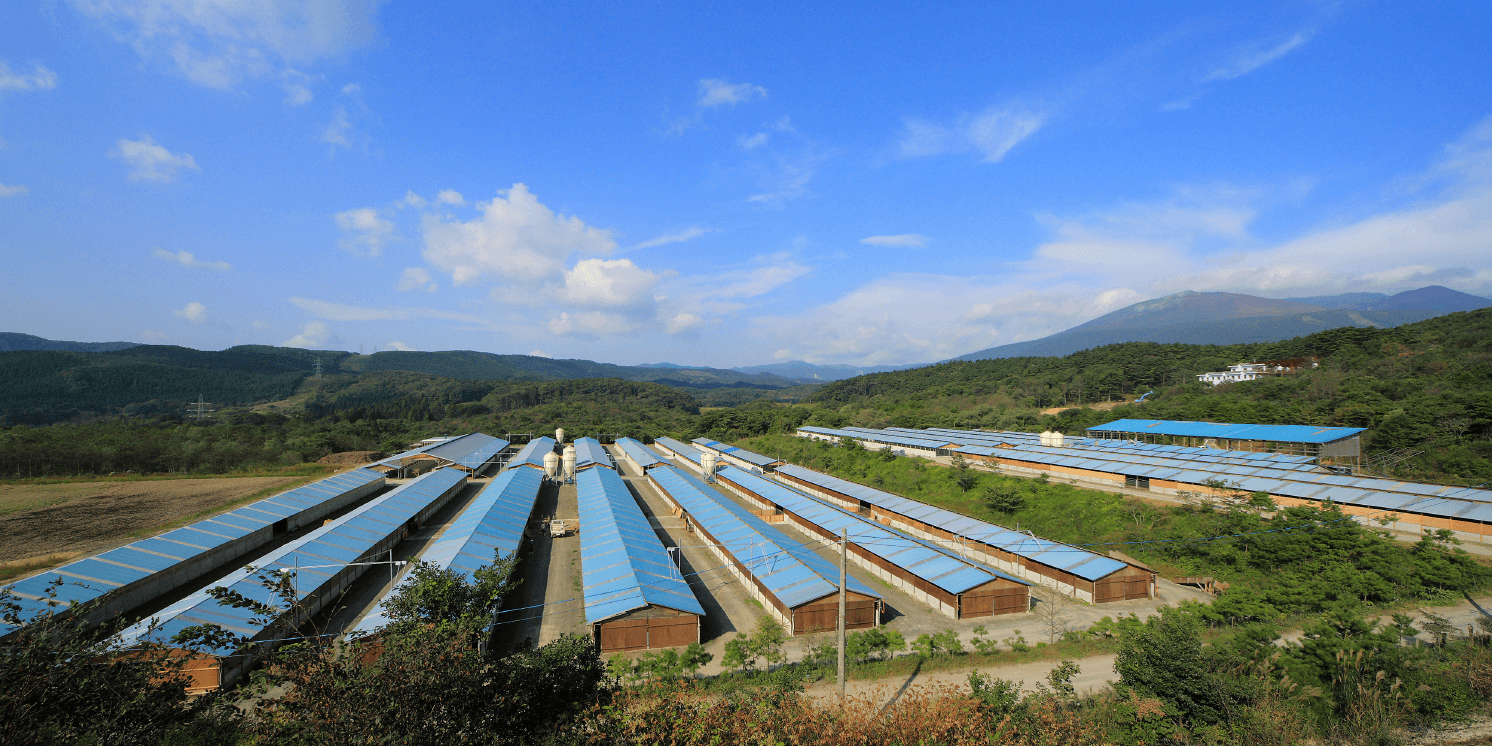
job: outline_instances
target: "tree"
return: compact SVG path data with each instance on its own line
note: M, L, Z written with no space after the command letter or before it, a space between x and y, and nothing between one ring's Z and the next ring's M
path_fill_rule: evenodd
M754 632L750 635L739 632L735 638L726 642L722 663L725 668L743 671L753 671L760 660L769 668L786 660L781 648L787 637L780 624L768 617L761 617Z
M983 493L983 501L990 510L1007 515L1013 514L1023 509L1026 504L1026 498L1020 489L1005 480L1001 480L995 484L987 486Z
M1143 625L1126 628L1121 632L1114 668L1124 686L1156 697L1175 706L1186 719L1201 724L1213 724L1225 721L1244 698L1233 675L1234 666L1216 651L1204 648L1201 638L1202 624L1197 615L1186 609L1161 606L1160 613L1147 619Z
M518 581L511 577L518 562L516 552L505 558L495 549L492 563L474 570L469 580L465 573L425 561L417 562L400 586L382 605L392 625L425 624L462 624L479 629L487 626L502 597L518 585Z
M1071 631L1074 623L1076 600L1058 590L1044 586L1033 586L1031 592L1036 602L1031 611L1047 636L1048 643L1053 643L1062 638L1067 632Z
M73 606L71 615L57 615L56 591L60 581L48 590L52 605L29 618L21 618L21 607L7 589L0 589L0 620L19 629L0 642L0 712L5 713L5 728L0 730L0 743L49 743L152 744L197 738L233 742L238 724L237 710L220 707L224 700L216 692L190 699L183 667L194 650L186 649L175 655L161 645L124 647L117 638L87 627L83 621L95 604Z
M978 475L974 472L966 459L959 453L952 454L951 463L955 476L955 482L961 491L966 492L974 487L978 481Z

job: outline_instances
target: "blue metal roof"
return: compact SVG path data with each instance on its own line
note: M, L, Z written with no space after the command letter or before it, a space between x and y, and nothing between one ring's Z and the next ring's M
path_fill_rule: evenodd
M678 457L686 459L702 469L701 452L694 447L668 437L654 439L655 445L660 446Z
M699 447L709 448L729 457L763 468L782 462L782 460L762 455L737 447L702 438L696 438L693 442Z
M951 441L938 438L920 437L882 431L873 431L827 428L812 426L799 426L798 431L834 437L868 441L890 445L916 448L927 450L935 450L948 447Z
M264 570L295 570L299 602L381 542L401 532L409 520L440 501L441 497L467 480L466 472L451 468L440 468L417 477L251 562ZM264 629L251 610L226 607L206 593L213 587L228 587L246 597L276 606L281 602L246 569L240 569L153 616L161 625L152 633L149 620L141 621L120 633L126 644L146 639L166 643L187 627L215 622L238 634L255 635ZM226 654L233 651L222 649L208 652Z
M1216 478L1249 491L1264 491L1289 497L1370 505L1358 496L1368 491L1380 495L1403 495L1410 499L1396 502L1395 511L1476 520L1484 513L1468 508L1473 505L1492 504L1492 491L1441 485L1416 484L1396 480L1326 473L1307 463L1296 463L1297 457L1248 459L1246 452L1194 448L1168 447L1167 451L1151 448L1107 447L1116 441L1099 440L1058 448L1030 445L991 450L996 457L1050 465L1081 464L1078 468L1124 475L1133 475L1197 485ZM1072 461L1081 455L1086 463Z
M472 470L477 470L510 445L508 441L481 433L472 433L452 439L431 447L423 453Z
M676 467L661 466L647 472L655 484L685 510L693 521L711 535L739 563L741 568L756 579L789 609L838 593L838 572L835 566L783 531L773 527L757 516ZM846 586L857 593L879 599L881 595L851 576Z
M1024 585L1028 583L980 563L960 557L930 542L906 535L858 515L852 514L786 486L728 465L717 476L727 480L773 504L835 535L847 530L849 541L892 564L951 594L959 594L998 579L1005 579Z
M736 447L706 438L696 438L691 441L696 446L716 451L720 453L729 453L738 450Z
M486 485L472 502L445 530L438 540L418 559L460 572L470 579L476 570L492 563L497 553L505 558L518 551L543 481L543 473L532 469L512 469L503 472ZM374 611L366 616L351 632L371 632L387 625L389 620L381 603Z
M65 583L55 591L62 608L96 599L117 588L136 582L256 531L282 518L302 512L384 478L382 474L363 468L357 468L235 509L207 519L24 579L8 586L18 598L39 601L44 598L48 584L59 579ZM0 635L9 632L11 627L0 622Z
M556 440L547 436L543 436L532 440L516 453L508 462L508 468L524 465L532 466L542 470L544 466L543 462L544 456L554 451Z
M634 439L625 437L617 440L617 444L623 451L636 465L640 469L645 470L651 467L662 463L651 450L647 449L642 443Z
M1360 435L1367 428L1324 427L1296 425L1261 425L1159 420L1123 419L1087 429L1092 432L1148 433L1173 436L1322 444Z
M612 461L602 445L595 438L585 437L574 440L574 444L576 451L576 466L577 470L596 465L612 468Z
M576 476L580 524L581 554L586 621L595 624L636 609L659 606L700 615L706 613L676 567L672 564L663 545L621 478L611 469L589 469Z
M984 543L1070 573L1086 580L1098 580L1126 567L1126 563L1085 550L1015 532L1006 528L909 499L798 466L788 465L778 468L777 472L863 501L882 508Z

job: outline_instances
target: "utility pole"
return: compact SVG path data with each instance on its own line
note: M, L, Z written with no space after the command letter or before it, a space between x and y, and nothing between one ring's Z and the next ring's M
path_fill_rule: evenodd
M846 598L847 570L847 527L842 528L840 574L838 603L838 627L837 631L838 647L837 659L838 677L838 685L841 702L845 696Z
M210 415L214 410L208 409L202 395L199 393L199 401L194 403L189 403L189 411L195 420L200 421L210 419Z

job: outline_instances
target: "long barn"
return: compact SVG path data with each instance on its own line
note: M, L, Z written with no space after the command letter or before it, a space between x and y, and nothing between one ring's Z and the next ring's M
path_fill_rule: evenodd
M981 554L988 564L1027 580L1050 586L1092 604L1153 597L1156 579L1153 572L1120 560L1013 530L795 465L777 467L774 477L813 495L824 497L853 511L866 510L876 519L919 537Z
M843 533L847 538L847 553L859 566L955 620L1022 612L1030 610L1029 583L946 550L930 542L905 535L879 523L837 507L781 484L728 465L717 474L717 481L762 507L782 512L794 526L815 539L837 542Z

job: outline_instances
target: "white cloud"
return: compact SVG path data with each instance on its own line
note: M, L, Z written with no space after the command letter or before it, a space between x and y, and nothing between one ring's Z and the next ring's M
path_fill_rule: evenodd
M775 346L794 349L811 362L888 363L938 360L1001 344L1042 337L1131 304L1185 290L1239 292L1275 298L1357 291L1397 292L1436 283L1486 297L1492 289L1492 272L1486 247L1492 244L1492 120L1491 116L1447 148L1443 159L1428 171L1424 181L1450 182L1438 195L1421 194L1409 205L1337 224L1319 226L1278 242L1262 242L1249 228L1274 203L1287 201L1301 186L1249 189L1215 185L1175 189L1166 197L1063 218L1040 216L1051 234L1024 260L1003 265L982 276L903 274L879 278L829 302L794 316L758 317L752 321L754 335ZM905 309L938 309L938 313L907 313Z
M338 147L351 149L352 143L350 137L352 126L346 108L339 106L336 110L331 121L323 129L320 137L321 141L330 145L333 151Z
M453 190L447 189L440 191L437 195L437 201L448 205L463 206L468 204L460 192Z
M401 292L420 289L430 292L434 292L438 289L438 285L432 279L426 269L419 267L412 267L403 269L397 288Z
M23 196L29 194L30 188L24 185L10 185L0 184L0 198L16 196Z
M453 282L458 285L470 284L486 274L517 282L561 281L565 264L570 256L576 254L608 254L617 247L611 231L588 226L579 217L558 215L542 203L520 182L489 202L476 204L483 214L470 221L449 222L437 216L427 215L424 221L425 259L436 267L451 273Z
M57 86L57 76L54 72L38 63L34 63L30 73L21 72L12 70L7 61L0 60L0 91L18 91L51 90Z
M699 90L697 105L702 108L710 108L723 105L733 105L763 98L768 94L763 87L746 83L731 83L718 79L701 79L699 83Z
M174 254L159 248L154 248L152 254L158 258L179 264L185 267L194 268L206 268L221 271L227 271L231 269L231 265L222 261L214 261L210 262L197 259L192 253L182 250Z
M116 149L110 156L122 159L131 167L130 180L140 182L171 182L182 170L201 171L192 155L187 153L175 154L155 143L152 137L148 134L138 141L123 139L118 140Z
M424 208L427 204L427 200L411 190L407 190L405 196L399 200L395 202L396 207L402 208L407 207Z
M983 154L985 162L994 163L1001 161L1012 148L1039 130L1044 123L1044 117L1022 107L1009 107L1001 109L991 109L973 119L967 129L969 138L977 150Z
M564 273L564 285L557 295L560 301L574 305L619 308L651 308L654 302L653 290L659 278L655 273L639 268L629 259L604 260L600 259L587 259L577 262L574 268Z
M650 325L651 319L641 318L625 313L598 310L573 312L563 311L552 317L548 325L548 330L555 335L601 336L629 335L642 331Z
M254 320L252 323L252 327L256 330L263 330L267 329L271 326L268 322L261 320Z
M358 208L334 214L334 218L338 226L345 234L339 242L341 247L359 256L379 256L393 235L394 227L392 222L381 217L375 208Z
M738 143L742 149L749 150L754 149L767 143L771 135L766 132L759 132L749 137L742 136L738 139Z
M311 102L314 98L312 86L325 80L317 76L309 75L293 69L286 69L281 75L281 82L286 94L283 103L290 106L300 106Z
M682 312L671 318L665 328L665 332L671 335L683 333L699 327L704 324L704 319L694 313Z
M417 349L401 341L390 341L387 346L392 350L401 351L417 351Z
M281 343L281 346L307 349L324 348L336 341L336 336L327 324L319 321L313 321L305 324L299 334Z
M634 245L631 249L640 249L651 248L664 245L689 241L711 233L710 229L699 227L691 227L681 231L661 235Z
M907 158L923 157L948 153L977 151L985 163L998 163L1016 146L1033 135L1043 127L1050 115L1019 103L1012 103L999 107L992 107L979 114L962 116L952 124L944 125L921 120L905 121L899 144L901 156Z
M419 307L390 307L380 308L356 306L293 296L289 301L294 305L321 319L332 321L349 321L358 322L404 320L427 318L462 322L476 328L498 331L503 327L499 324L473 315Z
M897 235L883 235L871 236L860 239L860 243L869 245L878 246L912 248L924 248L930 239L928 237L916 234L899 234Z
M204 305L198 302L190 302L180 309L173 310L173 314L177 316L185 319L193 323L200 324L207 320L206 309Z
M774 170L763 179L769 186L770 191L754 194L747 197L748 202L770 207L783 207L786 202L811 195L808 185L815 175L819 158L810 154L797 161L778 159Z
M553 358L553 355L541 349L536 348L528 353L531 356L547 358Z
M1300 32L1273 46L1261 49L1256 46L1239 54L1207 75L1203 81L1231 80L1248 74L1261 67L1282 57L1303 45L1311 39L1313 32Z
M189 80L213 88L230 88L241 79L265 75L276 69L341 55L375 40L377 33L376 14L381 3L377 0L259 0L252 2L181 0L72 0L71 5L84 15L99 21L121 41L132 45L142 57L170 59Z
M812 268L779 255L774 257L757 259L771 263L745 269L722 272L710 278L713 287L707 292L715 298L750 298L760 296L810 273Z

